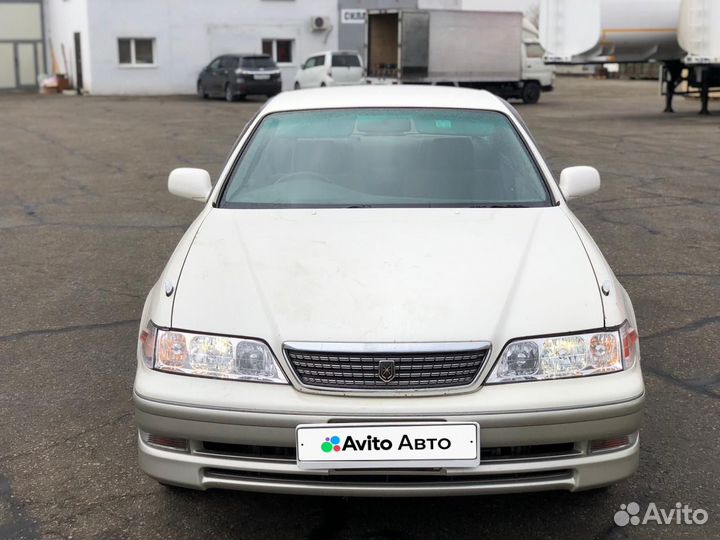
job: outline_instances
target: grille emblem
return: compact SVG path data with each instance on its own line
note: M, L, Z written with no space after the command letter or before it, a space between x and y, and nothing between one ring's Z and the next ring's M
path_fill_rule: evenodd
M380 360L379 365L378 376L380 380L386 383L390 382L394 379L396 375L395 362L392 360Z

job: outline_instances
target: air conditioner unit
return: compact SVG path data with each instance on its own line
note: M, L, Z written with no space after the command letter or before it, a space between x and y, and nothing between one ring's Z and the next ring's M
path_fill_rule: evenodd
M328 30L331 25L329 17L315 16L311 16L311 27L312 31L319 31Z

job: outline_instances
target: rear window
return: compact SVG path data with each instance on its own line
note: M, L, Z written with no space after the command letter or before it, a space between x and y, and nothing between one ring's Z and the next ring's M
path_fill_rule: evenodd
M512 207L548 206L552 203L545 183L520 136L506 116L498 112L452 109L368 108L286 112L267 115L256 129L234 166L219 205L230 208L357 207L432 207L436 206L483 207L507 206Z
M276 68L275 62L269 57L260 56L258 57L244 57L242 61L242 68L249 69L272 68Z
M332 67L361 67L361 63L359 58L357 55L349 54L332 54Z
M238 67L239 58L235 57L225 57L221 60L220 64L220 68L228 68L233 69Z

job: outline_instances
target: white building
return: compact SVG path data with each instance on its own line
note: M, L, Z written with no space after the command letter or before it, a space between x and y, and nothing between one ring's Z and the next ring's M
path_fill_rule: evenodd
M56 56L66 52L68 76L76 85L79 79L83 89L94 94L177 94L194 92L198 72L216 56L226 53L271 52L282 70L284 87L291 87L296 68L311 52L337 47L337 0L45 0L47 33ZM311 17L324 18L323 30L312 30Z
M45 58L45 39L43 25L43 5L42 0L0 0L0 89L20 89L37 87L37 73L46 71Z
M92 94L185 94L194 92L198 73L216 56L228 53L270 53L281 68L284 88L291 89L296 71L306 58L316 52L335 48L364 50L365 29L362 19L342 16L350 10L355 15L367 9L388 8L451 9L489 9L494 2L501 10L506 0L0 0L0 89L31 88L36 86L38 75L55 71L66 74L74 86Z

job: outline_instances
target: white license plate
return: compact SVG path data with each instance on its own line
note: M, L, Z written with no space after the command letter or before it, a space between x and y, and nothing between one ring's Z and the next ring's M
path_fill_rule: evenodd
M254 79L257 80L268 80L270 79L270 75L254 75Z
M435 423L307 424L296 427L297 463L301 469L324 469L419 468L476 467L480 461L479 425L475 423Z

